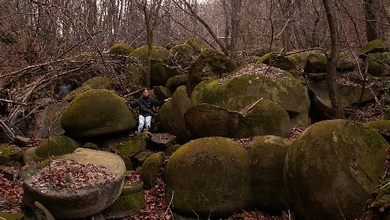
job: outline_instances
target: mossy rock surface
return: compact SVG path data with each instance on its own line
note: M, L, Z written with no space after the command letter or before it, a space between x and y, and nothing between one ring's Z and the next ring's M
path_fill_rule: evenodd
M304 71L310 73L321 73L326 72L327 66L327 58L325 54L319 52L317 53L312 53L308 56L304 67Z
M188 74L181 74L172 77L167 80L166 87L171 91L175 91L179 86L183 86L188 84L188 78L189 80Z
M376 120L374 121L373 121L366 123L366 125L373 128L381 134L386 140L390 141L390 120Z
M114 202L120 195L123 187L126 171L125 165L122 159L117 155L104 151L79 148L71 154L67 154L56 158L56 160L73 161L83 164L90 164L103 167L111 174L113 178L109 179L104 183L97 184L93 182L85 183L85 186L76 190L67 190L67 186L63 189L54 189L48 186L44 191L34 186L32 178L24 179L23 188L23 196L22 200L24 204L30 208L35 208L34 202L38 201L51 212L56 219L82 219L99 213L114 203Z
M153 88L153 92L157 99L159 100L163 100L168 98L172 96L173 92L168 89L167 87L163 86L154 86Z
M136 182L125 182L121 194L117 200L109 207L103 211L103 213L113 218L123 218L135 214L145 206L145 198L143 190L143 184Z
M109 148L113 151L118 153L122 158L126 157L131 159L139 153L144 151L146 148L150 140L150 138L147 133L148 132L144 132L137 134L133 139L123 143L112 145Z
M332 108L331 101L329 96L329 92L326 80L307 80L308 88L312 94L311 99L311 104L317 115L321 115L329 117L333 117L335 114ZM358 86L352 85L343 85L339 84L338 86L340 98L343 107L355 107L359 100L363 89ZM362 95L361 103L371 102L375 100L375 96L378 96L380 93L374 89L369 89L365 88L363 92L363 97ZM375 95L374 97L373 92Z
M210 47L205 44L205 43L198 39L194 38L190 38L186 40L185 44L191 46L195 51L199 52L206 49L210 49Z
M178 62L179 65L184 69L189 68L191 64L195 58L199 53L200 50L194 48L188 44L181 44L173 46L170 50L170 53L173 59Z
M12 213L4 212L0 212L0 219L2 218L6 220L20 220L24 219L24 215L20 213Z
M142 65L138 62L131 59L129 59L126 62L127 69L125 71L125 78L123 81L128 87L129 91L134 91L138 90L141 86L146 86L146 74L145 70Z
M241 69L235 73L236 76L226 80L221 79L207 80L198 84L192 93L191 100L194 106L203 103L207 103L225 108L232 111L241 111L261 98L272 100L283 108L288 113L293 126L300 125L307 126L309 123L308 111L309 113L309 99L308 94L304 86L295 78L287 72L275 67L271 67L264 64L257 64L255 65L249 65Z
M360 49L360 53L366 55L370 53L384 52L389 51L388 47L384 42L383 40L377 39L372 41L371 41L367 43Z
M79 138L102 136L129 131L135 129L137 122L133 113L119 96L109 90L101 89L92 89L77 96L69 105L65 110L61 118L61 125L69 136Z
M122 42L118 43L117 43L112 46L109 51L110 54L121 55L130 55L130 54L134 49L134 48L127 44Z
M158 63L153 64L151 70L151 82L154 87L156 85L165 86L169 78L173 77L174 76L179 75L179 73L175 68L161 62L156 62Z
M365 65L367 66L367 71L370 75L375 76L389 76L390 74L390 52L385 52L381 53L369 53L365 61Z
M142 180L146 186L150 189L157 184L158 175L160 172L164 162L165 158L165 156L163 152L159 152L153 154L148 157L142 165L141 170L141 176Z
M257 137L249 143L247 151L250 158L251 170L251 184L252 205L261 210L265 210L269 212L280 212L287 209L288 202L284 184L283 171L284 163L288 148L292 143L290 140L276 136L270 135L266 135Z
M235 212L240 212L249 208L249 188L250 168L249 157L242 145L229 139L220 137L211 137L193 140L185 144L173 153L166 165L163 178L166 184L166 198L168 202L173 198L173 203L174 211L182 214L193 215L195 213L202 218L211 215L211 217L225 217L230 215Z
M193 106L185 112L184 117L186 124L193 133L200 137L220 136L223 137L235 137L236 133L239 128L240 118L240 113L234 111L230 111L224 108L214 105L205 103L195 106Z
M169 56L169 51L164 48L158 46L154 46L152 47L151 56L151 60L156 61L161 61L159 62L166 60ZM135 57L141 60L146 61L148 60L148 46L142 46L140 47L135 49L131 52L131 56Z
M385 150L388 145L386 141L378 132L362 123L342 119L323 121L312 125L303 132L300 136L289 148L286 158L284 170L284 177L289 203L294 211L300 219L351 219L358 218L363 215L365 203L378 181L384 172Z
M239 138L255 136L262 135L274 135L284 137L288 137L290 133L292 128L290 119L288 114L282 107L275 103L267 99L261 99L249 112L240 114L240 120L237 131L235 137Z
M257 60L256 64L258 64L262 63L266 64L280 68L284 70L290 70L300 65L303 66L308 56L308 52L294 52L292 51L290 55L286 54L282 54L275 52L271 52L264 55Z
M186 123L190 130L199 137L221 136L224 137L239 138L270 134L286 137L288 136L291 130L291 125L288 113L281 107L273 102L266 99L261 99L247 112L243 112L231 111L225 108L205 103L191 107L184 115Z
M191 66L189 70L189 76L187 88L190 94L196 85L203 80L209 79L213 79L218 78L224 75L227 75L232 72L239 67L239 64L227 56L221 53L211 49L203 49L194 61Z
M176 136L176 140L180 142L184 142L188 141L192 137L186 124L185 125L184 113L192 106L191 101L187 94L185 86L179 86L176 90L172 96L171 99L166 102L161 108L159 112L159 117L161 129L166 132Z
M110 90L114 89L115 85L112 79L109 78L104 76L96 76L98 77L94 77L88 80L84 83L83 84L84 86L88 86L92 89L106 89Z
M74 152L77 148L80 145L74 140L66 136L60 135L62 136L56 136L50 137L46 139L39 145L37 147L35 150L35 154L39 157L41 158L45 158L45 159L52 155L54 156L58 156L63 155Z
M22 151L19 147L12 145L4 144L0 144L0 165L6 165L10 163L11 162L19 162L21 161L23 152Z

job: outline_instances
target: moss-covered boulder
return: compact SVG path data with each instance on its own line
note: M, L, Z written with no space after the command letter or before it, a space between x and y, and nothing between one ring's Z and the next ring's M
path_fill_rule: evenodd
M182 69L186 69L190 67L191 64L200 51L201 50L198 50L188 44L180 44L172 47L169 52L170 52L171 56L170 60L174 60L175 64L174 62L175 65L179 64Z
M50 105L45 108L39 120L40 121L39 136L42 137L46 137L56 135L63 135L65 131L62 127L60 121L61 116L64 110L69 104L69 102L63 101L61 101L61 102Z
M165 159L165 156L163 152L159 152L151 155L146 159L142 165L141 170L141 176L142 180L146 187L150 189L157 184L157 180Z
M22 154L23 154L22 150L18 147L13 145L4 144L0 144L0 165L6 165L10 163L11 162L21 162L22 158Z
M128 56L134 49L134 48L127 44L122 42L114 44L109 50L110 55L111 54L118 55L124 55Z
M169 66L168 65L161 62L156 62L158 63L153 64L151 70L151 83L154 87L156 85L165 86L168 79L174 76L179 75L179 73L176 69L176 68Z
M192 107L185 112L184 116L185 122L188 127L191 131L193 133L200 137L220 136L225 137L235 137L236 133L239 128L240 118L240 113L234 111L230 111L222 107L217 106L205 103Z
M280 212L287 209L288 202L284 184L283 171L284 163L288 148L292 143L290 140L276 136L270 135L256 137L256 138L249 143L247 151L250 158L251 166L251 185L252 205L260 209L270 212Z
M66 136L54 136L46 139L40 144L35 148L35 153L39 158L43 158L46 159L50 156L58 156L63 155L74 152L77 148L80 145L74 140Z
M24 180L23 187L23 204L30 208L35 208L35 201L39 202L50 211L56 219L82 219L99 213L114 203L121 193L123 187L126 171L125 165L122 159L117 155L104 151L79 148L73 153L64 155L57 158L51 162L52 166L43 168L31 177ZM56 184L54 188L52 182L45 182L49 185L43 188L41 184L36 184L36 180L40 180L39 175L43 173L48 175L49 169L53 169L57 174L59 178L64 178L59 180L64 185ZM83 168L90 169L98 169L99 172L88 172L88 182L84 179L86 174ZM68 182L73 180L78 186L74 186ZM68 170L71 170L71 174L69 174ZM76 175L72 176L73 172Z
M166 60L169 56L169 51L162 47L157 46L153 46L152 48L151 55L151 60L160 62ZM148 46L142 46L140 47L135 49L130 53L131 55L132 56L144 61L148 60Z
M261 98L271 100L282 107L289 115L292 126L300 125L307 126L309 123L308 111L309 113L309 99L308 94L304 86L295 78L287 72L275 67L271 67L264 64L258 64L254 65L249 65L236 72L233 77L225 79L206 80L198 84L191 95L191 101L194 106L203 103L208 103L222 107L232 111L236 111L240 112Z
M128 87L129 91L135 91L139 89L141 85L141 87L145 87L146 85L146 72L144 68L140 63L139 60L137 60L129 58L126 62L126 70L124 70L125 74L124 73L125 78L121 81Z
M166 84L165 86L171 91L175 91L179 86L183 86L188 84L188 74L181 74L172 77L168 79Z
M286 54L282 54L275 52L271 52L264 55L257 60L256 64L262 63L266 64L280 68L284 70L290 70L294 68L300 66L304 67L303 66L307 58L309 53L307 51L303 52L301 52L297 51L297 52L292 51Z
M92 89L107 89L109 90L114 89L115 85L113 81L110 78L102 76L98 76L89 79L85 82L84 82L82 86L74 90L65 96L63 100L69 102L73 100L76 96L82 93Z
M115 85L112 79L109 78L104 76L96 76L98 77L94 77L88 80L82 85L87 86L88 86L92 89L106 89L110 90L114 89Z
M157 99L159 100L163 100L168 98L172 96L173 92L166 87L164 86L154 86L153 88L153 92Z
M109 146L110 149L114 152L115 152L123 158L130 158L130 159L137 155L139 153L144 151L150 140L150 138L147 133L148 132L143 132L138 134L133 138L133 139L123 143L120 143Z
M101 89L92 89L77 96L69 105L65 110L61 118L61 125L69 136L77 138L83 138L100 136L104 136L117 133L129 131L135 129L137 122L133 113L119 96L109 90Z
M366 58L365 63L367 70L368 73L373 76L389 76L390 74L390 52L385 52L383 53L372 53L368 54Z
M291 130L291 125L289 116L285 110L275 103L265 99L260 99L255 105L249 106L248 112L241 112L231 111L225 108L205 103L191 107L184 115L186 123L190 130L195 134L200 137L218 136L227 137L238 138L270 134L286 137L288 136Z
M145 198L143 190L143 184L136 182L125 182L121 194L117 200L109 207L102 212L106 215L116 219L126 217L135 214L145 206Z
M329 92L326 80L312 80L308 79L307 82L308 87L311 93L311 106L316 117L334 117L335 114L330 101ZM356 106L359 102L360 97L362 92L361 86L353 85L345 85L339 84L338 86L341 103L345 109L347 107L352 107ZM379 95L379 91L372 89L367 88L363 90L363 95L361 98L360 103L366 103L375 100L375 97Z
M185 144L173 153L166 165L163 177L166 184L166 198L168 202L172 199L172 206L176 212L193 216L195 212L199 217L219 217L228 216L235 212L240 212L249 208L249 181L250 175L249 171L250 167L248 155L242 145L225 138L219 137L212 137L193 140Z
M373 128L379 132L389 143L390 139L390 120L376 120L374 121L373 121L366 123L366 125Z
M159 112L159 117L161 129L166 132L176 136L176 140L180 142L184 142L188 141L191 137L189 130L185 123L184 117L184 113L192 106L191 101L187 94L185 86L179 86L176 90L172 96L171 99L166 102L161 108Z
M383 40L377 39L372 41L371 41L367 43L361 48L359 52L363 55L359 56L364 59L365 58L367 54L371 53L384 52L389 51L389 49L388 47Z
M210 47L205 44L205 43L198 39L194 38L190 38L186 40L185 44L191 46L195 51L199 52L206 49L210 49Z
M351 219L358 218L363 215L365 202L376 185L379 178L383 175L384 169L384 164L386 157L384 152L388 144L384 138L377 132L373 129L361 123L347 120L327 120L312 125L303 132L300 136L289 148L286 158L284 170L284 177L289 203L294 211L300 219Z
M312 53L308 56L304 67L304 71L310 73L326 72L327 60L327 58L325 54L319 52L317 53Z
M239 67L239 64L225 55L221 53L211 49L203 49L194 61L191 66L189 70L189 75L187 88L190 94L196 85L203 80L210 79L214 79L230 73Z
M20 220L24 219L24 215L20 213L12 213L4 212L0 212L0 219L11 220ZM2 40L0 37L0 41Z

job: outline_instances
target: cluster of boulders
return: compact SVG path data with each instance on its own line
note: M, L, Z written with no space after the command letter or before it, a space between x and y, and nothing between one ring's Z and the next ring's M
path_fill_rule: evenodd
M36 207L36 200L56 218L82 218L100 213L118 218L133 214L144 206L143 187L151 188L157 183L158 175L164 167L163 179L166 184L166 198L173 211L185 216L214 217L228 217L237 212L258 209L273 213L290 210L302 219L350 219L361 216L365 210L365 203L384 173L385 151L388 143L384 137L390 125L387 120L372 122L365 124L348 120L327 120L312 124L310 110L314 109L324 115L333 115L322 72L326 72L326 55L314 51L281 55L277 53L269 53L258 59L257 63L240 66L228 57L194 40L190 40L183 44L170 48L152 47L152 65L150 77L154 95L160 100L171 97L160 109L153 125L155 133L134 134L137 125L136 112L129 108L127 100L116 91L115 79L104 77L91 78L60 101L47 107L39 118L39 136L47 138L38 146L22 152L19 147L4 145L0 147L0 161L4 166L13 161L23 161L25 165L18 175L24 180L23 202L30 207ZM71 159L81 163L90 163L105 167L117 177L104 187L89 186L88 190L69 195L60 194L50 189L44 192L32 187L31 180L34 175L55 160ZM129 68L128 75L122 79L141 83L146 75L137 62L148 59L148 47L134 49L125 44L119 44L110 49L111 59L125 59L128 64L120 68ZM346 106L352 106L359 101L361 90L354 85L342 85L343 99ZM139 168L143 183L131 183L123 181L127 171ZM298 126L307 127L296 141L288 140L292 128ZM361 103L370 101L381 91L372 89L363 92ZM340 64L339 71L354 69L354 63L344 59ZM256 137L245 146L233 140L248 137ZM376 49L368 49L363 53L367 64ZM305 73L298 77L296 70L300 66ZM15 178L14 172L10 172L9 178Z

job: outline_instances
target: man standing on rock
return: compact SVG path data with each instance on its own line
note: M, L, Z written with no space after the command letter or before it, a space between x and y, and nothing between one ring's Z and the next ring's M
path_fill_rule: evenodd
M140 133L144 130L149 131L151 127L152 117L154 114L153 107L156 106L156 107L161 106L164 102L168 100L168 99L162 100L164 101L159 101L150 96L149 95L149 91L147 88L143 88L142 91L142 96L129 104L133 108L139 107L139 117L138 133Z

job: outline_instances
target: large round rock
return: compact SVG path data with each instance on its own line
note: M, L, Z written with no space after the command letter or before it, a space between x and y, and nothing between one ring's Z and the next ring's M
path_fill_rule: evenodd
M213 216L228 216L233 213L248 210L249 196L249 158L245 150L241 145L226 138L216 137L211 137L193 140L180 147L171 157L166 166L166 171L164 174L164 180L167 185L167 201L173 200L173 206L175 211L180 213L192 215L196 214L202 217Z
M75 191L71 190L41 189L34 188L33 178L24 179L23 190L23 203L30 207L35 208L34 202L37 201L47 208L55 218L66 219L84 218L99 213L114 203L114 202L120 195L123 187L126 168L122 159L117 155L107 152L88 149L78 148L74 153L68 154L56 159L57 160L72 160L82 164L91 164L104 167L115 176L115 177L103 185L94 185L93 181L88 185ZM73 181L71 180L77 177L69 177L69 181Z
M283 170L285 158L288 148L292 143L289 139L271 135L265 135L263 136L259 136L249 143L247 151L251 161L251 176L252 204L259 209L271 212L280 212L287 209L287 201L283 175Z
M385 149L388 145L384 138L378 133L364 124L347 120L330 120L317 123L312 125L304 131L301 135L290 147L287 154L284 171L284 175L285 183L290 204L294 210L301 219L351 219L358 218L363 215L365 203L384 171Z
M65 110L61 118L61 125L69 136L77 138L83 138L108 135L118 133L135 129L137 123L133 113L119 96L109 90L103 89L92 89L78 95L69 105Z

